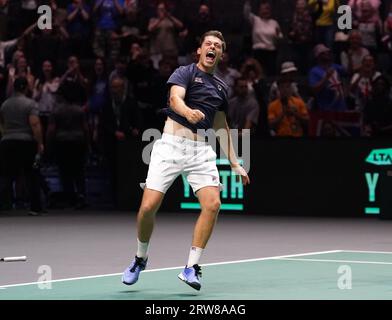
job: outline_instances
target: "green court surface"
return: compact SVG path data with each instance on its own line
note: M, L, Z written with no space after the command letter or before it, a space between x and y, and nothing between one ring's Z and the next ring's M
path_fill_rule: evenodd
M149 270L142 273L138 283L132 286L126 286L121 283L121 274L94 276L82 278L55 280L50 283L52 289L42 289L38 283L4 286L0 288L0 300L58 300L128 300L211 300L261 300L276 299L283 300L290 299L313 300L352 300L356 299L367 300L377 299L382 300L388 300L392 298L392 253L361 251L348 251L337 250L314 253L305 253L301 254L203 265L202 288L200 292L193 290L176 277L182 268L174 268ZM342 282L346 289L338 288ZM348 289L351 272L351 289Z

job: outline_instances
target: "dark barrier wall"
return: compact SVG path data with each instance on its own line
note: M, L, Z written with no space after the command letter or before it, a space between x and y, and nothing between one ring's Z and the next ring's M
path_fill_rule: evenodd
M251 167L250 171L251 185L243 189L243 200L241 196L242 190L229 185L222 203L229 209L246 214L264 214L279 215L284 214L318 216L354 216L377 215L387 217L390 212L389 193L392 189L392 158L389 154L392 142L366 139L321 140L305 139L251 139ZM128 141L119 146L119 161L118 165L119 185L119 193L118 204L121 209L137 211L142 193L139 183L144 181L149 167L142 162L142 148L148 144L138 141ZM198 202L191 193L187 194L181 176L174 184L167 194L161 211L188 211ZM227 171L228 166L220 166L219 168ZM369 156L373 150L376 150L370 159ZM189 209L182 209L180 205L184 206ZM231 185L230 176L227 180Z

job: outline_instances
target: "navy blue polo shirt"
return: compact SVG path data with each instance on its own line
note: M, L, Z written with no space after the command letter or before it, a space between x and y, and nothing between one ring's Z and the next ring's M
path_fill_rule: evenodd
M222 111L226 112L228 107L228 86L221 79L214 75L201 71L195 63L187 66L182 66L176 69L169 79L167 83L169 87L169 96L171 85L178 85L186 89L186 93L184 101L187 106L193 109L198 109L205 115L205 119L194 125L188 122L186 118L174 112L174 111L170 106L169 98L168 101L168 108L164 109L167 116L196 133L198 129L212 129L216 111Z

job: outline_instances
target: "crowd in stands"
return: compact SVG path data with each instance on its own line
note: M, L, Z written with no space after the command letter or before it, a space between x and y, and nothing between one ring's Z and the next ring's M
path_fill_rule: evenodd
M99 161L101 156L113 167L115 163L113 148L124 139L137 139L146 128L161 129L165 120L160 111L167 103L166 81L177 67L197 61L196 51L201 34L212 29L222 30L229 47L215 73L229 85L229 102L228 119L232 128L251 130L252 135L264 137L343 136L365 136L369 137L390 136L392 132L392 94L391 87L392 53L392 0L275 0L208 1L192 0L0 0L0 105L14 96L17 89L34 101L41 124L45 156L50 159L53 153L67 190L75 187L79 196L79 205L83 206L83 170L85 154L90 154L90 161ZM352 30L340 30L337 26L339 5L348 5L353 9ZM47 5L53 10L53 29L40 30L37 25L39 5ZM26 79L26 89L21 83L18 79ZM71 157L76 151L79 155L78 160Z

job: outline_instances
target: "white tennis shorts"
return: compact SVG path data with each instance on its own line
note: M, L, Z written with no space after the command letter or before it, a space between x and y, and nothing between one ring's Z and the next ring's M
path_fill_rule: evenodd
M216 164L216 154L211 146L207 142L195 141L178 136L163 133L162 138L156 141L152 149L151 158L146 183L141 185L142 189L143 187L161 192L165 194L176 178L181 174L186 178L195 194L199 190L204 187L213 186L221 187L218 170Z

